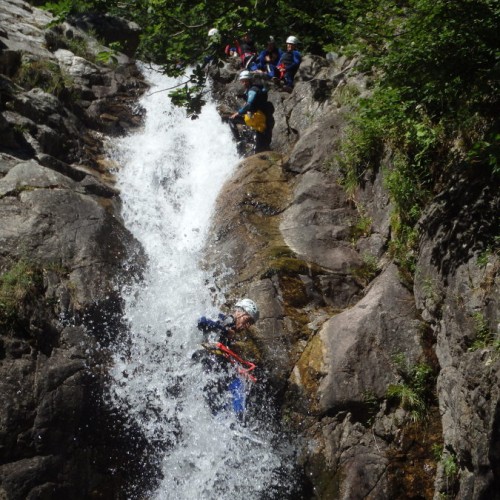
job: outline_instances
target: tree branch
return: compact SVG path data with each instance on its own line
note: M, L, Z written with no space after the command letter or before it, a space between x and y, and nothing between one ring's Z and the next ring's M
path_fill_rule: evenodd
M190 80L188 80L183 82L182 82L171 87L155 91L148 94L146 95L149 96L154 95L154 94L170 90L177 88L190 82Z

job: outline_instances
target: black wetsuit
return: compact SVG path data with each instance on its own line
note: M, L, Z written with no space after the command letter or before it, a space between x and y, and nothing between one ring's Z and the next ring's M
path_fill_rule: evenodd
M266 127L264 132L255 132L256 136L255 153L269 150L272 139L272 133L274 126L274 107L272 103L268 101L268 94L266 89L260 85L252 84L245 93L245 98L246 104L238 111L239 115L237 118L233 119L231 129L237 141L241 139L235 123L244 123L243 115L247 112L253 113L257 111L262 111L266 118Z

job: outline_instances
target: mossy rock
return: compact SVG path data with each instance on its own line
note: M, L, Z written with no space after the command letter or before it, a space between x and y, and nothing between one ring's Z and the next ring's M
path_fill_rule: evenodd
M297 372L293 374L291 380L295 385L299 386L303 395L309 402L310 408L312 412L319 412L317 397L317 393L321 379L326 374L322 371L323 359L323 345L320 335L315 335L308 343L305 349L295 367Z

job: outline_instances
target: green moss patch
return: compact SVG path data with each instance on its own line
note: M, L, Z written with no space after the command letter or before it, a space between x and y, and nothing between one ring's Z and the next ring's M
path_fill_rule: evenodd
M11 269L0 276L0 325L5 326L16 322L19 317L24 306L29 302L35 299L40 293L40 289L43 283L43 277L42 270L37 266L24 260L19 260Z

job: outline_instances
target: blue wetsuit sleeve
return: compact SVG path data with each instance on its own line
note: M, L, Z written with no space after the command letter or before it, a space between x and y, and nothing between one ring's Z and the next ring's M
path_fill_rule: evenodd
M250 89L248 92L247 100L246 103L238 112L239 115L243 115L248 111L252 111L253 107L253 103L258 93L254 90Z
M218 320L212 320L204 316L199 319L197 325L198 329L203 333L208 333L213 332L221 334L226 334L228 329L234 325L234 319L232 316L228 316L221 314L218 315Z
M295 50L292 52L293 58L293 59L292 63L288 66L285 68L289 71L292 70L296 70L300 66L301 60L301 56L299 52Z
M214 321L203 316L198 320L198 324L197 325L198 329L204 333L215 332L220 330L220 327L217 321Z
M266 52L266 50L262 50L264 51L261 51L258 57L258 65L257 63L258 69L265 70L266 64L265 58Z

